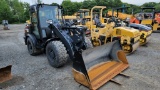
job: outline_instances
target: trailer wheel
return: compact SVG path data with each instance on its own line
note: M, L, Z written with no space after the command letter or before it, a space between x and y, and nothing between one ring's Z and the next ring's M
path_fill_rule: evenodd
M46 47L46 54L49 62L51 66L55 67L56 68L63 66L67 61L69 57L69 54L68 56L65 46L61 43L63 42L57 41L53 41L49 43L48 43Z
M37 55L43 52L42 51L41 49L37 49L34 45L32 40L29 38L27 38L27 46L29 54L33 56Z
M87 45L87 50L89 48L93 48L93 46L91 40L87 37L85 37L85 41Z

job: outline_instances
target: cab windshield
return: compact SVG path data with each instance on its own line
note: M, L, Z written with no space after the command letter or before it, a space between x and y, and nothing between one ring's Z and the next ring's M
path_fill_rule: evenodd
M58 8L58 6L51 6L43 5L43 6L39 8L39 12L40 26L43 27L48 27L48 23L45 21L50 20L54 21L53 22L53 23L57 23L62 24L62 18L61 9Z

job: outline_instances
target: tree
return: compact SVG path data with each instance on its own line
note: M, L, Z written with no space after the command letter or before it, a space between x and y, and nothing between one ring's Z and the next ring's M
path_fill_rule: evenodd
M158 3L155 5L156 11L160 11L160 3Z
M39 4L42 3L42 0L37 0L38 5Z
M122 4L131 8L128 8L125 12L125 13L130 14L132 14L132 10L133 10L133 14L135 14L141 12L141 10L140 6L139 6L132 4L124 3Z
M23 3L21 2L18 1L20 0L12 0L13 6L12 8L11 6L13 14L13 18L18 21L19 21L19 23L23 20L24 16L24 12Z
M72 15L80 9L82 4L81 2L72 2L69 0L64 0L61 5L63 6L65 13L63 14L68 15Z
M92 0L95 1L98 6L106 6L108 10L109 9L117 7L121 7L122 5L122 4L121 0Z
M24 10L24 16L23 21L25 21L29 19L30 18L29 14L29 10L30 6L29 3L24 2L23 4Z
M58 5L60 4L54 3L50 4L53 5Z
M82 7L80 8L85 9L90 9L98 4L96 2L95 0L84 0L82 4Z
M141 6L144 7L154 7L156 4L156 2L148 2L146 3L145 3Z
M0 21L5 20L10 20L11 16L11 12L10 8L5 0L1 0L0 3Z

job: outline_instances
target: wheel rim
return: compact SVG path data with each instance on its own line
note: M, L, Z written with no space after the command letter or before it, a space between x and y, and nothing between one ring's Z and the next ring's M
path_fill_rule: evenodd
M102 44L100 39L98 39L99 46L103 45Z

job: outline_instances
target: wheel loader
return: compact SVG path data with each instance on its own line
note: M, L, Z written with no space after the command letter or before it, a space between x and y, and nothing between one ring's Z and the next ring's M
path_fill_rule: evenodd
M30 23L27 28L25 28L24 40L26 45L27 45L28 51L30 55L37 55L44 51L51 66L55 67L56 68L63 66L67 61L69 59L73 61L73 66L72 70L74 79L79 83L89 88L94 90L99 88L107 82L111 80L116 76L129 67L129 65L125 55L118 40L104 45L93 48L91 43L90 40L85 37L85 28L68 24L63 19L63 8L60 6L56 6L44 4L38 4L30 6L31 25Z
M117 19L113 17L114 18L110 18L107 22L109 22L104 24L106 25L103 25L100 21L98 17L95 17L94 20L91 18L91 39L94 46L97 46L105 44L108 42L111 42L115 40L120 39L121 44L124 51L125 52L128 54L131 53L136 50L139 46L139 42L140 34L138 30L131 28L127 27L123 27L120 25L122 25L121 21L120 21ZM91 17L94 17L92 16L93 10L98 8L102 10L106 6L94 6L91 10ZM102 11L100 15L101 17L99 18L102 18Z

